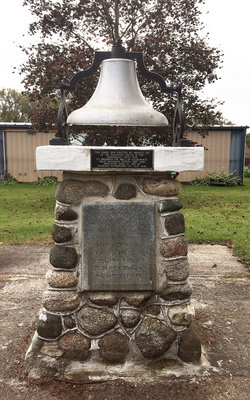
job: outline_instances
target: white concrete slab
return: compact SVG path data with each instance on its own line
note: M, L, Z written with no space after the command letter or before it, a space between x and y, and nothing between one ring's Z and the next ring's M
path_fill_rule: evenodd
M102 147L64 146L41 146L36 148L36 160L37 170L53 170L76 171L91 171L90 153L91 149L100 150L152 150L153 152L154 166L153 171L160 171L158 172L171 171L179 172L186 171L202 171L204 167L204 147L120 147L114 147L108 146ZM138 172L143 170L129 169L131 172L136 171ZM106 168L109 172L117 169ZM143 172L147 171L145 168Z

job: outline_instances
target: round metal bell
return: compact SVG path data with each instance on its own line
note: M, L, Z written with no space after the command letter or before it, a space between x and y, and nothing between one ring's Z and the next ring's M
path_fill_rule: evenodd
M168 126L168 119L161 113L153 109L151 105L147 103L142 93L138 83L136 72L135 61L118 58L103 60L101 67L101 71L98 83L94 93L88 102L83 107L72 112L68 117L67 122L72 125L99 125L122 126Z

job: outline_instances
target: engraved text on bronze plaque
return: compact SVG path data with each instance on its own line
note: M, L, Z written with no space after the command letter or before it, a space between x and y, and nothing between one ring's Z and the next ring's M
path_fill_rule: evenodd
M146 169L153 170L153 150L125 150L115 149L113 150L104 148L99 150L91 149L91 169Z
M82 231L82 290L154 290L155 262L155 212L153 203L130 203L121 202L117 203L83 203Z

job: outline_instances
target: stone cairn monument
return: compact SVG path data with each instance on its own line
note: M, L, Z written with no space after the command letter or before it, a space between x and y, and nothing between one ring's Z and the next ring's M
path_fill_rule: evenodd
M51 146L37 147L37 170L63 170L63 179L57 190L55 214L52 236L55 243L50 252L50 268L46 275L48 286L36 331L26 357L28 377L47 377L65 380L88 382L129 376L150 375L156 362L175 359L180 363L199 362L201 355L201 342L192 327L194 311L190 301L192 287L188 280L189 268L187 257L188 249L184 234L185 229L182 204L178 199L181 187L175 178L179 171L195 171L203 169L204 148L180 146L183 127L181 103L181 85L168 87L160 75L146 71L141 52L127 52L119 41L110 52L97 52L91 69L75 74L70 84L61 86L62 99L59 111L59 135L52 140ZM166 117L153 109L144 99L139 87L135 71L135 58L139 69L145 76L158 82L165 93L177 92L177 105L174 124L176 134L174 147L92 147L70 146L67 133L68 125L164 126L168 125ZM64 125L61 118L67 116L65 101L65 90L75 90L76 81L96 71L102 61L102 67L99 82L93 96L83 108L72 112Z
M184 218L181 212L183 205L178 199L181 188L175 177L169 170L192 169L201 169L203 162L203 148L144 148L141 156L137 148L117 149L108 148L96 150L71 146L44 146L37 149L37 163L39 169L61 169L64 163L63 180L57 189L55 215L52 236L55 242L50 252L51 269L47 273L48 290L45 295L36 333L26 359L30 377L40 375L60 379L75 379L73 364L77 362L77 380L90 381L92 375L101 379L105 373L105 365L110 371L111 365L120 366L139 364L147 365L154 360L174 358L187 362L198 362L201 355L200 339L192 328L193 308L190 303L192 287L188 280L189 268L187 257L188 247L184 235ZM120 161L126 157L141 166L145 161L145 152L154 152L155 171L134 170L123 174L104 166L101 171L91 170L91 151L99 153L99 163L109 164L119 152ZM126 376L129 372L124 370L121 374ZM176 160L169 164L169 159Z

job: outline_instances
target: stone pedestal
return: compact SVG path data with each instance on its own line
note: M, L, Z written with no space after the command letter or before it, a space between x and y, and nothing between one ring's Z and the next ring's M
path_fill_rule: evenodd
M189 268L187 257L187 243L184 236L185 228L181 202L177 199L182 188L171 171L97 171L88 171L88 167L82 165L82 172L75 167L63 172L63 179L57 190L56 197L55 220L52 233L55 243L50 252L51 269L47 273L48 290L45 295L36 333L26 356L27 371L30 377L48 377L86 382L125 376L135 376L140 369L152 371L152 362L173 359L183 362L199 362L201 355L201 342L192 327L194 311L190 301L192 286L188 280ZM43 147L38 156L38 165L43 162L43 168L56 169L56 157L52 168L46 161ZM62 151L67 152L63 145L58 151L62 157ZM48 151L57 151L54 145ZM83 153L86 148L79 148ZM103 372L108 368L110 372Z

